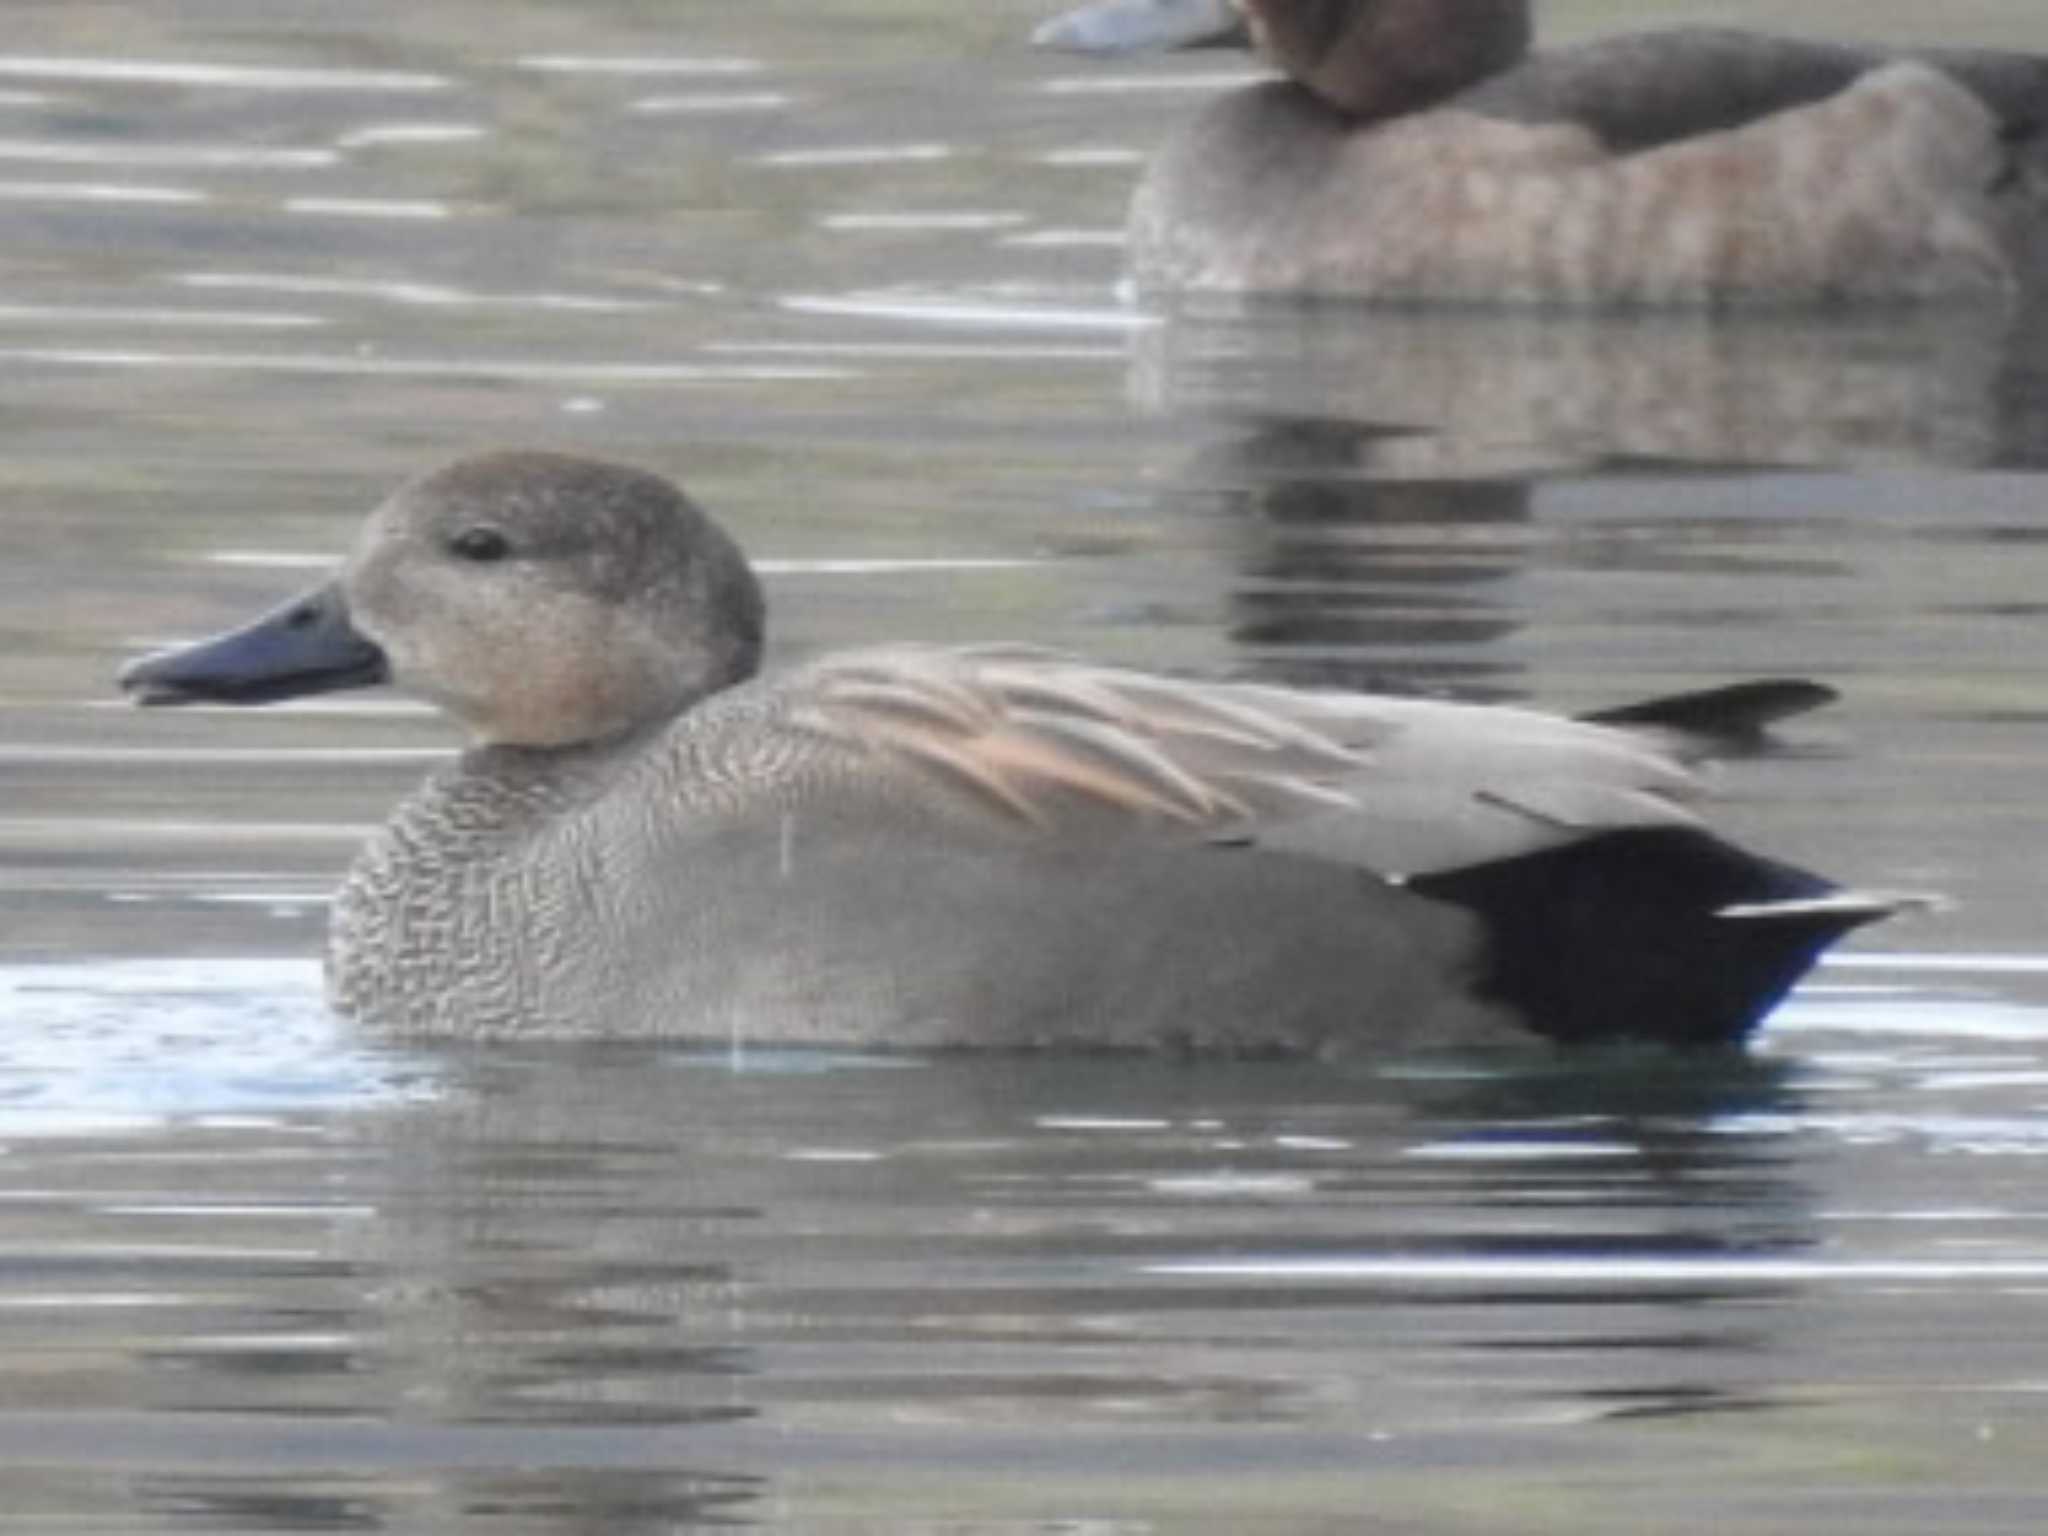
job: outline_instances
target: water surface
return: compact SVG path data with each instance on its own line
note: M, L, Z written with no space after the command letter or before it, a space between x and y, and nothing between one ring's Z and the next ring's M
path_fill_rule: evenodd
M8 1526L28 1531L1690 1531L2035 1531L2047 1519L2048 953L2040 941L2044 360L2037 317L1892 313L1818 325L1248 312L1140 315L1117 294L1118 222L1136 167L1173 118L1244 71L1225 59L1109 67L1027 53L1036 4L250 6L106 3L24 8L0 58L0 405L10 422L0 763L0 1455ZM373 694L260 712L127 710L107 677L136 648L224 625L315 576L393 481L495 444L587 450L676 473L765 560L781 655L865 638L1024 639L1204 673L1430 687L1581 708L1753 674L1821 676L1846 699L1723 779L1735 834L1861 885L1946 892L1950 907L1864 936L1779 1013L1750 1063L1423 1056L1350 1067L830 1058L644 1050L419 1052L362 1040L319 1006L323 894L355 842L453 741L423 710ZM1802 4L1649 9L1839 32L1888 24L2048 48L2027 0L1944 8ZM1559 4L1566 32L1648 10Z

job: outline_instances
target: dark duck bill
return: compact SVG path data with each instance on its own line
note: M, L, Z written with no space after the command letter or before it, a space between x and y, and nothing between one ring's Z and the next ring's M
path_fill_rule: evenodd
M119 685L141 704L166 706L196 703L258 704L387 682L390 668L381 649L353 627L339 586L331 583L302 594L243 627L204 640L150 654L127 665L118 676Z

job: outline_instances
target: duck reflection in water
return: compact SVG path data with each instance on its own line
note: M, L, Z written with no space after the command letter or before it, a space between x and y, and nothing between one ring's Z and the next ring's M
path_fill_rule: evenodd
M1971 468L2029 466L2048 454L2048 387L2041 378L2048 305L2012 313L1951 309L1794 315L1421 309L1230 299L1177 301L1134 339L1127 390L1149 414L1172 418L1343 420L1377 432L1372 465L1379 473L1417 478L1492 478L1581 472L1652 463L1683 469L1894 469L1902 463Z
M1506 697L1520 692L1518 660L1502 645L1522 620L1502 587L1523 571L1530 541L1532 486L1514 475L1417 477L1387 472L1382 461L1399 456L1404 435L1341 420L1264 417L1216 423L1216 439L1162 478L1166 499L1219 507L1233 570L1227 602L1229 639L1257 677L1294 686L1390 693L1457 691L1460 697Z

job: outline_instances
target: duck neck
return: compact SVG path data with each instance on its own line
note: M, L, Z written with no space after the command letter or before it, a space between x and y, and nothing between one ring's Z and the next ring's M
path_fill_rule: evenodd
M617 762L631 754L638 740L668 723L658 722L592 741L556 746L478 745L462 753L451 772L431 780L423 789L468 803L481 823L488 822L509 829L533 818L556 816L600 791L614 776Z
M1373 120L1424 110L1512 66L1528 53L1531 35L1529 0L1240 0L1261 50L1282 71L1327 104L1356 119Z
M330 995L341 1012L399 1032L472 1033L487 1027L515 1031L539 1016L539 979L548 937L560 930L545 919L561 906L573 860L537 861L531 857L536 840L601 790L616 745L549 748L486 746L471 749L423 783L359 852L336 895L331 915L327 970Z

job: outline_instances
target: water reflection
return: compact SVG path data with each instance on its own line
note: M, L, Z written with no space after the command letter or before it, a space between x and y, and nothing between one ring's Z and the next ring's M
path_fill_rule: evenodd
M1138 1393L1153 1416L1210 1418L1231 1354L1219 1348L1194 1389L1117 1359L1119 1349L1189 1328L1188 1309L1432 1303L1429 1274L1448 1269L1482 1290L1506 1253L1587 1259L1543 1304L1669 1300L1673 1284L1691 1299L1758 1290L1687 1266L1726 1252L1787 1252L1811 1242L1798 1170L1773 1138L1719 1135L1711 1117L1796 1115L1782 1069L1734 1063L1725 1077L1615 1062L1604 1086L1635 1108L1595 1110L1584 1080L1525 1063L1447 1062L1469 1074L1319 1081L1309 1072L1014 1061L993 1072L971 1063L763 1058L739 1077L717 1059L616 1050L455 1066L455 1097L386 1116L375 1133L392 1146L375 1226L358 1230L349 1252L405 1295L436 1300L407 1312L393 1367L416 1378L403 1394L456 1422L550 1415L690 1421L735 1414L826 1428L875 1392L974 1401L1008 1421L1062 1422L1117 1414ZM1170 1278L1233 1263L1246 1281L1336 1256L1389 1270L1342 1295L1192 1293ZM1061 1340L1084 1347L1067 1362L1037 1359L1016 1377L1005 1348ZM1636 1290L1624 1263L1604 1277L1594 1257L1658 1259L1669 1283ZM1319 1419L1355 1410L1298 1402L1282 1416ZM1354 1351L1400 1334L1362 1326ZM869 1349L886 1389L858 1365Z
M604 1533L611 1536L668 1536L677 1531L753 1526L747 1510L760 1495L756 1480L687 1470L549 1468L535 1470L478 1468L453 1472L427 1497L399 1502L376 1479L291 1472L212 1477L190 1474L149 1474L137 1478L136 1501L140 1509L176 1528L222 1532L378 1531L404 1528L460 1531L485 1528L523 1532Z
M1955 1041L1959 1000L1892 987L1896 1040L1856 1034L1856 1011L1795 1002L1792 1054L1701 1062L1655 1053L1423 1055L1336 1071L1313 1065L706 1055L632 1047L407 1054L376 1062L312 1005L310 966L258 979L202 962L137 974L121 1007L87 968L18 968L7 977L16 1039L43 1043L14 1080L58 1093L69 1118L10 1117L7 1263L0 1266L0 1347L17 1366L0 1404L0 1464L41 1467L61 1506L252 1529L409 1528L574 1531L603 1518L827 1518L962 1499L993 1521L1139 1486L1155 1518L1213 1510L1256 1522L1235 1481L1256 1465L1262 1499L1319 1502L1349 1480L1475 1463L1522 1478L1547 1461L1569 1474L1604 1446L1548 1444L1556 1430L1684 1419L1730 1456L1753 1412L1796 1413L1823 1442L1875 1432L1861 1415L1890 1358L1815 1360L1817 1340L1908 1306L1914 1334L1982 1355L2004 1294L2048 1282L2027 1190L2047 1122L2000 1113L2048 1027ZM2007 1423L2027 1400L2009 1372L1988 1372L1968 1410ZM161 1078L167 1032L184 1042L182 1092ZM298 1015L252 1016L256 994L299 996ZM1038 1496L990 1469L1048 1468ZM76 1014L72 1058L48 1054ZM109 1493L100 1463L137 1468ZM1945 1252L1919 1234L1970 1235Z
M321 149L259 148L237 143L204 144L130 143L89 144L71 140L37 141L0 138L0 161L51 165L122 166L173 169L214 169L303 170L335 165L341 157L335 152Z
M447 77L423 72L362 70L327 67L272 67L209 61L159 61L101 57L66 58L8 55L0 57L0 78L68 81L128 85L213 87L296 93L331 91L415 93L440 91L453 84Z
M1230 640L1258 672L1295 681L1354 687L1460 686L1482 694L1521 693L1530 643L1519 634L1560 565L1608 578L1584 589L1606 623L1633 628L1649 612L1622 606L1619 573L1671 579L1659 624L1770 623L1731 582L1726 601L1712 601L1711 578L1775 578L1771 612L1862 600L1828 585L1870 575L1838 532L1861 517L1882 468L2022 466L2040 460L2048 435L2035 336L2041 317L1903 310L1822 321L1789 317L1606 316L1362 310L1348 306L1260 304L1171 312L1131 331L1130 391L1146 410L1202 436L1196 451L1173 450L1154 480L1161 515L1210 517L1234 570L1228 601ZM1929 611L2014 614L2006 597L1942 598L1924 591ZM1888 564L1880 578L1891 592L1920 592L1939 568ZM1860 477L1842 497L1790 477L1821 470ZM1987 529L1943 526L1925 537L1982 543Z
M1415 473L1553 472L1639 461L1695 466L1796 467L1901 464L1986 465L2032 461L2044 436L2044 422L2008 381L2028 374L2038 316L1913 308L1819 320L1794 316L1588 316L1445 311L1367 311L1333 305L1271 305L1185 310L1142 336L1133 365L1132 392L1149 409L1178 415L1259 408L1410 430L1388 462Z
M1909 1297L1930 1328L1964 1328L1982 1288L2048 1279L2048 1262L2022 1244L1944 1259L1843 1245L1844 1224L1883 1218L1826 1206L1828 1072L1771 1059L1684 1065L1652 1053L1561 1063L1542 1052L1426 1057L1345 1073L1300 1066L762 1056L751 1061L616 1047L423 1058L434 1092L318 1123L286 1114L219 1118L140 1143L82 1130L23 1143L11 1200L41 1234L0 1285L0 1336L26 1372L0 1406L0 1460L87 1472L110 1436L149 1450L121 1500L133 1514L224 1529L586 1530L596 1521L846 1518L878 1498L900 1511L963 1498L987 1520L1047 1514L1049 1500L992 1468L1057 1468L1058 1503L1141 1487L1154 1511L1256 1518L1239 1476L1256 1464L1264 1501L1327 1497L1328 1483L1477 1461L1499 1474L1559 1455L1555 1430L1673 1418L1733 1426L1758 1409L1814 1415L1814 1387L1796 1346L1815 1319ZM1920 1200L1913 1150L1849 1136L1873 1185ZM23 1327L57 1274L78 1303L60 1343ZM26 1410L55 1390L102 1432L54 1438Z
M1336 419L1262 419L1213 425L1216 438L1185 461L1164 495L1171 500L1214 502L1224 519L1236 577L1229 594L1228 636L1261 675L1296 684L1395 691L1455 685L1470 693L1515 691L1516 664L1494 644L1519 626L1512 594L1501 587L1522 568L1530 541L1531 486L1519 478L1412 477L1385 469L1405 433Z

